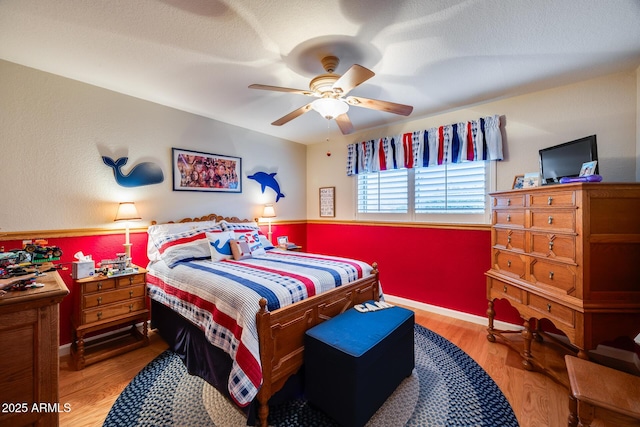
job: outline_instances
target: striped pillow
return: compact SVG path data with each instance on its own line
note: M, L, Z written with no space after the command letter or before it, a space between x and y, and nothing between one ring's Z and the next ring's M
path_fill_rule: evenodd
M186 261L205 259L211 258L211 252L209 248L208 240L205 232L192 230L167 236L153 243L158 249L161 259L171 268L175 267L178 263Z

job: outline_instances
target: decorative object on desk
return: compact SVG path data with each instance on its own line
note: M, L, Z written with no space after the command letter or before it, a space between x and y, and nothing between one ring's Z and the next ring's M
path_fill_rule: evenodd
M161 183L164 181L164 175L160 166L151 162L144 162L134 165L130 172L125 175L121 169L127 163L128 159L127 157L122 157L116 160L106 156L102 156L104 164L112 168L113 170L116 181L120 186L127 187L135 187Z
M319 197L320 217L335 217L335 187L321 187L319 190Z
M222 155L172 148L173 191L193 191L242 193L241 176L242 170L240 157Z
M100 271L103 275L109 277L137 273L139 269L131 264L131 258L127 257L125 253L117 253L115 259L105 259L100 262Z
M285 195L281 193L280 187L278 183L275 178L276 173L256 172L256 173L248 176L248 178L257 181L261 186L262 193L264 193L267 187L271 188L276 194L276 198L275 202L278 203L279 199L285 197Z
M264 206L263 212L261 218L266 218L268 222L268 239L271 244L272 242L272 236L271 219L275 217L276 217L275 211L273 206L272 204L268 204Z
M286 247L289 242L288 241L288 236L280 236L277 238L278 246L283 248Z
M530 172L532 173L527 173L524 175L523 188L531 188L540 186L541 181L539 172Z
M524 175L516 175L513 182L512 189L520 189L524 188Z
M496 384L479 365L458 347L441 336L419 325L414 326L415 353L415 368L412 375L404 380L390 397L369 421L368 427L418 425L460 425L518 426L517 420L509 403ZM104 423L105 427L127 425L150 426L163 420L163 425L216 426L240 426L248 424L242 413L208 383L196 376L189 375L180 358L173 352L167 350L143 369L124 390L113 405ZM288 426L336 426L335 422L300 398L271 407L269 425L277 427ZM178 389L181 393L166 393Z
M593 161L583 163L579 174L580 177L584 177L594 175L597 163L597 159Z
M134 202L123 202L119 204L119 205L114 221L125 221L125 242L123 245L125 249L125 253L127 258L131 259L131 248L129 228L129 221L136 221L141 220L136 208Z

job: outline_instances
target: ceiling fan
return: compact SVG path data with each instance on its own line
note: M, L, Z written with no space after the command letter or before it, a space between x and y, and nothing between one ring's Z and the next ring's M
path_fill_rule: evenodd
M334 73L339 63L339 59L334 56L327 56L320 60L326 73L317 76L310 81L309 90L304 90L257 84L252 84L248 88L293 93L319 98L272 122L272 125L280 126L298 117L312 109L316 111L328 120L335 119L338 126L343 134L349 134L355 129L347 113L349 106L354 106L383 111L401 115L408 116L413 110L412 106L385 101L346 95L353 89L374 76L374 72L357 64L352 65L342 76Z

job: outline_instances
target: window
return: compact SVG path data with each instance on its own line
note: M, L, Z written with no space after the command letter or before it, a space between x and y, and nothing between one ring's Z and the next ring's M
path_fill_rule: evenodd
M375 214L375 219L381 219L381 214L390 214L384 219L407 220L431 222L465 222L488 223L487 193L495 188L492 162L478 161L410 169L402 169L365 174L359 174L357 180L357 217L364 219L370 214Z
M408 213L408 169L395 169L397 170L383 171L378 173L358 174L358 213Z

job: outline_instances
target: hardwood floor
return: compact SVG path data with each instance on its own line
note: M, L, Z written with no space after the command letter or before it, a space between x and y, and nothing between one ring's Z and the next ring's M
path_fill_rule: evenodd
M525 371L521 366L518 354L504 344L487 342L485 326L415 309L417 323L445 337L462 349L480 365L494 380L508 399L522 427L558 427L567 425L568 411L568 390L541 373ZM150 335L151 345L87 367L81 371L74 371L68 367L68 356L62 357L60 377L60 404L69 403L72 411L60 414L60 426L101 426L115 400L135 375L152 360L166 349L168 345L151 330ZM550 351L538 348L539 354L552 364L562 364L561 357ZM593 426L604 426L594 422Z

